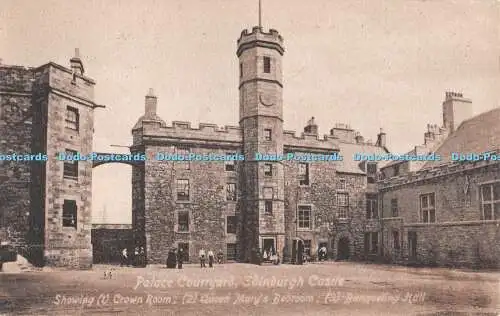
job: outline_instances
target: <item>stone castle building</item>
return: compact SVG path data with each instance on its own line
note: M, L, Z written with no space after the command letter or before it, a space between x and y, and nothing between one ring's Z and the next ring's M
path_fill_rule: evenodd
M440 161L390 163L382 168L378 185L381 217L379 234L383 249L378 255L390 262L425 265L459 266L500 268L500 107L473 117L471 101L456 93L447 93L443 106L443 123L441 127L430 125L423 146L418 146L411 152L433 152L442 157ZM456 161L457 154L473 161ZM466 157L471 154L477 157Z
M83 268L90 267L92 263L91 228L91 198L92 164L86 163L57 161L56 156L58 152L92 152L93 128L93 114L95 109L101 106L94 102L94 81L85 75L83 65L77 50L68 68L51 62L39 67L12 66L0 64L0 154L4 156L0 162L0 239L7 239L24 256L37 265L69 266ZM20 160L12 161L12 154L20 155ZM23 157L32 153L35 157ZM10 160L5 159L10 154Z
M365 214L367 206L376 207L376 165L351 161L354 153L386 153L384 132L379 133L377 144L368 143L349 126L340 124L331 129L330 134L320 137L314 119L310 120L299 137L292 131L284 130L282 60L285 51L283 39L276 30L265 31L258 26L249 31L243 31L237 42L236 54L239 59L239 87L240 101L238 126L218 127L212 124L201 124L195 129L187 122L174 122L168 126L156 113L158 100L151 91L146 97L144 114L133 127L133 153L145 153L149 157L158 153L244 155L244 161L193 161L187 162L147 160L142 168L135 168L133 172L133 226L137 237L147 246L148 262L164 262L167 252L173 247L185 248L185 253L196 259L200 249L222 250L229 259L249 261L252 249L275 249L287 260L292 257L295 239L303 241L307 254L314 255L319 246L326 246L331 256L364 258L364 232L375 228L368 225ZM255 159L255 153L276 154L301 153L330 155L337 153L344 157L343 161L329 162L265 161Z
M158 99L152 90L146 95L144 113L132 129L133 141L131 152L153 157L158 153L244 156L244 161L162 161L151 159L141 162L132 162L132 228L104 225L92 227L91 214L92 168L100 164L87 161L69 162L55 159L57 153L92 153L93 113L98 106L93 97L94 81L86 76L78 53L71 59L69 68L51 62L38 68L0 65L0 155L27 153L47 155L45 161L0 161L0 238L9 240L20 253L36 264L88 268L94 259L99 260L122 249L124 240L133 240L133 246L145 246L148 263L164 263L168 251L175 246L184 248L189 261L196 261L199 249L222 250L229 260L249 261L254 249L275 249L287 261L293 260L297 246L301 242L309 255L315 256L319 247L327 246L329 259L384 260L388 262L447 265L452 264L498 267L499 205L499 161L485 161L462 163L449 161L450 152L492 152L499 149L499 109L472 118L472 102L455 93L447 93L443 106L443 125L428 125L424 143L408 153L414 155L436 152L446 159L440 162L407 161L391 163L353 160L354 154L379 155L388 153L385 133L381 130L375 143L366 140L347 124L335 124L328 135L320 136L314 118L309 119L301 134L284 129L283 112L286 107L283 101L282 59L285 53L283 38L277 31L255 27L250 31L244 30L237 42L240 101L238 125L221 127L203 123L194 128L188 121L167 123L157 115ZM264 161L255 159L255 152L267 154L311 154L341 156L339 161Z

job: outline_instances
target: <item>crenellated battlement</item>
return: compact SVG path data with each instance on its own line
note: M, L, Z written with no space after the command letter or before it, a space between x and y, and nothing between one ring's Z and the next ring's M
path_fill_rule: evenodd
M269 32L264 32L261 27L256 26L251 29L250 33L247 29L243 30L240 37L237 41L237 54L238 58L245 50L252 48L256 46L260 46L276 50L282 55L284 54L283 38L276 29L270 29Z
M451 162L429 168L423 169L403 175L389 178L379 181L378 184L379 189L389 189L406 185L413 184L423 181L451 175L451 174L460 173L462 174L470 170L490 166L496 165L500 167L500 160L480 160L473 162ZM495 152L500 153L500 149Z
M278 43L283 44L284 41L282 36L281 36L277 30L273 29L269 29L269 30L270 31L266 32L262 28L258 26L254 26L251 30L247 29L244 29L241 33L240 37L237 41L238 44L245 42L256 40L261 40L265 39L268 41L270 40L280 42Z
M242 130L240 127L232 126L219 126L215 124L207 123L199 123L197 128L192 126L191 122L181 121L173 121L170 125L152 120L144 120L142 123L142 131L141 138L146 139L152 137L158 140L181 139L185 140L188 142L196 142L200 141L205 142L221 142L242 143Z
M316 134L306 133L302 133L298 137L296 131L285 130L283 133L283 142L285 149L300 149L300 148L317 150L322 151L328 151L330 152L339 150L338 144L338 140L336 137L329 135L324 135L323 138L320 137Z

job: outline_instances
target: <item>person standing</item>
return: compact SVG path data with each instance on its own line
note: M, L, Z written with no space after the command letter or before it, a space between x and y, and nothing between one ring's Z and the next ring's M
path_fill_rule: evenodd
M137 267L138 265L139 267L140 261L139 252L139 248L137 245L134 250L134 254L133 261L132 265Z
M214 258L214 254L212 250L210 250L208 251L209 267L212 268L213 266Z
M223 253L221 248L217 254L217 259L219 264L222 264L223 260L224 253L223 255Z
M122 251L122 255L121 266L128 265L128 259L127 248L124 248Z
M205 250L203 249L202 248L199 252L200 264L201 268L205 268L206 267L205 263L206 257Z
M143 246L141 246L139 251L140 265L142 267L146 267L146 262L145 251Z
M182 266L184 257L184 253L182 248L179 248L178 252L177 253L177 263L178 269L182 269Z

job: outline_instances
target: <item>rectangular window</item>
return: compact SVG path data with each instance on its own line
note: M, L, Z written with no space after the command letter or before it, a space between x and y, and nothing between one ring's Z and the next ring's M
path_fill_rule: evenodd
M376 232L368 232L364 234L364 242L365 254L377 254L378 252L378 233Z
M394 166L394 176L399 176L400 172L400 165L398 164Z
M274 197L274 188L270 187L264 187L263 191L264 199L267 199L272 200Z
M342 178L340 178L337 184L337 189L340 190L346 190L346 179Z
M297 224L299 229L312 229L311 206L299 206L298 209L297 220Z
M240 63L240 78L244 77L243 76L243 63Z
M271 71L271 58L266 56L263 57L264 67L264 73L270 73Z
M482 217L483 220L500 220L500 182L495 183L487 184L481 186L481 195Z
M348 193L338 193L336 194L337 210L337 217L340 219L347 219L348 217L349 197Z
M227 216L226 219L227 222L226 227L226 233L229 234L236 234L237 224L237 220L236 216Z
M303 241L304 243L304 254L308 255L306 256L311 256L311 240L305 240Z
M234 183L229 183L227 184L227 188L226 195L227 201L236 201L236 196L237 198L236 191L236 184Z
M72 227L77 228L77 208L76 201L74 200L64 200L63 208L62 221L63 227Z
M70 106L67 106L66 110L65 127L72 130L78 131L79 129L79 113L78 109L75 108Z
M70 160L66 160L64 161L64 165L63 174L64 178L77 179L78 177L78 160L74 160L70 161ZM66 149L66 157L67 159L70 157L75 157L77 153L76 151Z
M400 235L398 230L394 230L392 231L393 241L393 245L394 249L400 249Z
M367 183L371 184L376 183L377 168L377 164L376 163L368 162L367 165Z
M231 261L237 260L237 244L235 243L227 243L226 246L226 259L229 260L233 260Z
M179 211L178 214L178 231L181 232L189 232L189 212L187 211Z
M264 166L264 175L268 177L272 176L272 166L273 168L272 164L267 164L267 162Z
M235 161L233 160L226 160L225 163L225 171L235 171ZM226 153L227 156L234 156L237 154L235 153Z
M307 163L299 163L299 185L306 186L310 184L309 177L309 164Z
M269 141L273 140L272 139L272 130L270 129L264 129L264 140Z
M397 217L399 216L398 205L398 200L394 198L395 199L391 199L391 211L392 217Z
M265 203L265 213L268 214L272 214L273 212L273 201L271 200L266 200Z
M435 218L435 195L434 193L430 193L428 194L424 194L420 196L420 207L422 222L427 223L433 223L436 221Z
M378 213L377 196L375 195L370 194L366 195L366 203L367 201L366 208L366 218L369 219L377 219L378 217Z
M188 170L190 169L190 161L188 160L190 152L189 148L179 147L177 148L176 149L176 153L180 156L182 156L181 160L179 162L183 167L183 169Z
M264 187L263 195L265 200L265 213L268 214L272 214L273 210L273 203L272 201L274 197L274 189L271 187Z
M177 179L176 185L177 195L177 200L180 201L189 201L190 197L190 193L189 180L187 179Z

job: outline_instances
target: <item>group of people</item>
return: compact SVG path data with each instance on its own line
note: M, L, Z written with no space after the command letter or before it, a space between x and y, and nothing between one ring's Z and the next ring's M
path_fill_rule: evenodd
M185 260L185 254L183 248L173 248L173 249L169 251L166 262L167 268L175 268L182 269L184 260Z
M264 262L268 262L270 261L274 263L275 264L279 264L280 261L277 253L273 248L269 248L269 249L263 251L262 258Z
M177 249L175 248L168 252L169 253L167 257L167 263L166 261L167 268L175 268L182 269L183 263L185 259L185 254L182 248ZM209 267L212 267L216 259L219 264L223 263L223 258L224 254L220 249L216 257L211 249L207 253L203 248L199 252L200 267L205 269L207 258L208 260Z
M200 267L205 269L206 265L206 260L208 256L208 260L209 266L212 269L215 258L214 254L212 250L209 250L206 254L204 249L199 250ZM223 260L223 253L221 249L217 254L217 261L220 265L221 264Z
M145 267L146 265L146 260L145 251L144 247L140 246L142 247L136 246L133 253L129 253L128 249L127 248L123 248L121 256L121 266L128 266L132 265L134 266Z

